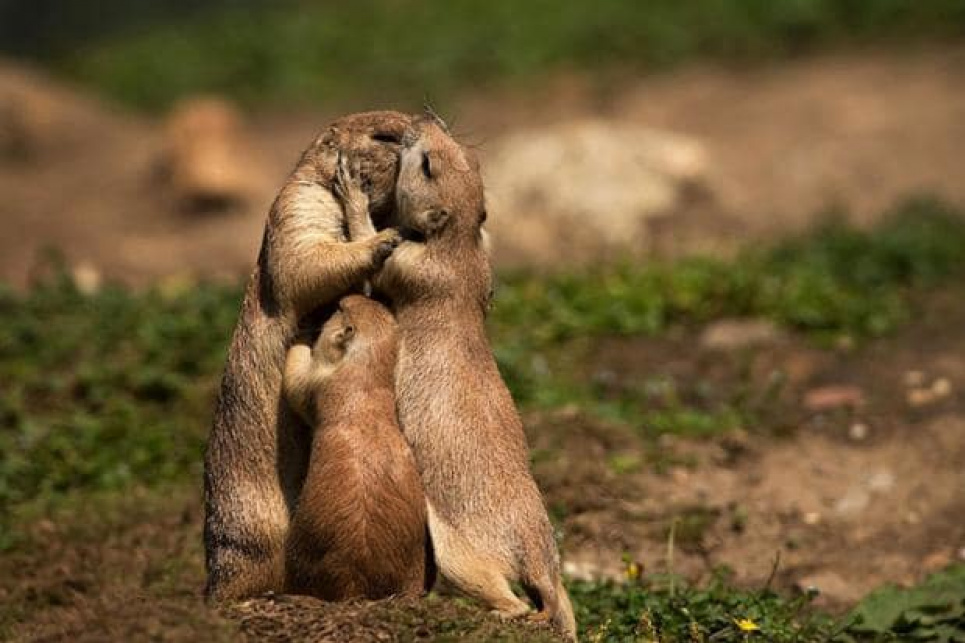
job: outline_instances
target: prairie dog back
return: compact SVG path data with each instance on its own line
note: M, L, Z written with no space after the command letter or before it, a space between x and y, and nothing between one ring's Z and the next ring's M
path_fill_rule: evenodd
M298 343L288 351L284 379L284 393L289 403L313 428L311 459L287 543L285 592L311 594L330 601L354 598L377 599L393 595L422 593L429 583L425 498L415 461L396 420L394 378L398 339L395 321L384 306L357 294L342 299L337 312L325 323L313 349Z
M402 336L396 378L400 422L417 460L427 496L429 526L438 570L461 590L480 599L507 617L528 613L530 607L512 592L511 582L519 581L540 611L532 618L549 621L573 639L577 633L572 607L561 580L560 564L552 529L539 491L529 470L527 446L522 424L508 389L499 374L483 325L491 291L491 270L482 231L486 215L482 182L474 155L454 141L433 117L414 122L404 137L396 193L398 223L404 239L378 275L376 285L391 298Z

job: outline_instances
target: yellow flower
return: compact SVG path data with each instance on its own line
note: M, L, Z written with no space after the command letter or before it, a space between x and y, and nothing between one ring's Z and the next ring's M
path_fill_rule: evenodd
M627 565L625 571L628 580L636 580L640 575L640 566L635 562L630 561Z
M759 631L760 629L758 625L750 619L745 618L743 619L733 619L738 628L743 632L750 632Z

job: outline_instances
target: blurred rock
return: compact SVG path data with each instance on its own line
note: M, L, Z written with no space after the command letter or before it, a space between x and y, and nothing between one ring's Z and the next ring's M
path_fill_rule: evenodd
M903 379L906 386L911 387L921 387L925 382L925 374L919 370L910 370L905 372Z
M79 291L86 295L92 295L97 293L100 289L102 282L102 277L100 272L91 262L81 262L73 267L71 271L72 280Z
M701 347L712 350L727 351L733 351L755 346L774 344L782 338L782 333L774 324L766 320L752 319L724 319L709 324L702 332L699 339Z
M950 551L940 550L929 554L922 562L922 568L925 573L933 573L943 569L951 564L954 558Z
M56 152L70 146L86 133L97 133L95 125L102 116L99 106L51 80L42 72L23 65L0 59L0 161L23 162Z
M909 405L914 407L927 406L946 398L952 393L953 388L950 380L944 377L939 377L933 381L930 386L922 386L910 389L906 394L906 398Z
M863 406L865 400L863 391L856 386L844 385L830 385L809 390L806 394L803 403L807 410L813 412L822 412L842 408Z
M849 427L848 436L851 440L858 442L865 440L868 436L870 431L867 424L860 422L856 422Z
M707 159L703 146L689 138L628 123L589 119L566 122L541 129L511 134L488 147L484 168L491 215L489 229L493 233L497 256L514 263L542 265L591 261L612 252L638 254L645 249L648 221L676 213L695 186L705 187Z
M187 208L196 211L218 210L245 203L257 193L258 182L263 173L258 170L256 158L246 134L244 120L239 110L228 101L215 97L194 97L182 101L173 108L165 125L165 141L160 163L163 175L179 202Z
M862 487L856 486L851 488L840 498L835 502L834 507L835 512L840 516L850 518L864 511L870 502L871 496L870 492Z

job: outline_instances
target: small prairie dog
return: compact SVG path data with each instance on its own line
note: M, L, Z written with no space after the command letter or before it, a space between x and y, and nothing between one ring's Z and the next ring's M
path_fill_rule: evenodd
M337 312L325 323L313 349L298 343L288 351L283 384L286 400L314 429L309 467L291 526L287 547L285 592L313 595L329 601L356 598L377 599L393 595L420 594L427 588L427 543L425 497L413 455L403 437L396 418L394 379L398 339L396 323L386 307L359 294L342 298Z
M540 611L532 618L549 621L567 636L575 639L576 627L571 604L561 581L560 563L552 527L529 466L528 450L522 424L509 392L498 371L483 324L491 292L491 270L481 228L486 216L483 185L475 157L451 138L434 116L415 121L403 140L396 194L398 221L404 240L376 276L376 287L391 299L401 335L396 387L399 418L420 470L427 498L430 535L438 571L463 592L482 600L505 617L526 614L531 608L512 591L511 583L518 580Z
M284 589L285 551L290 518L295 510L309 462L311 430L282 400L282 376L287 350L316 309L333 304L347 293L358 289L381 265L399 238L396 230L382 229L394 218L394 191L401 139L411 118L398 112L369 112L346 116L332 123L303 154L269 211L256 267L247 286L241 312L231 340L206 451L204 477L205 501L204 542L208 577L204 595L213 601L241 599ZM346 156L359 166L352 187L351 212L347 212L337 196L344 191Z

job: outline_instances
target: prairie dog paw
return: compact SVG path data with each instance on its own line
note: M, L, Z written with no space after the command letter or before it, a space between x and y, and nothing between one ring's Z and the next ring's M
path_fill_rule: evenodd
M337 159L335 175L332 188L333 192L347 210L358 212L367 212L369 199L363 187L363 180L361 174L361 162L357 159L349 159L346 153L339 151Z
M373 259L376 264L380 266L392 253L395 249L402 241L402 237L396 229L390 228L378 232L373 239L374 243Z

